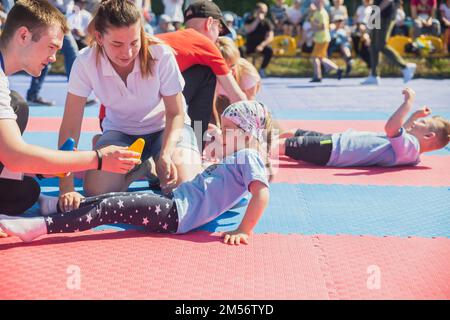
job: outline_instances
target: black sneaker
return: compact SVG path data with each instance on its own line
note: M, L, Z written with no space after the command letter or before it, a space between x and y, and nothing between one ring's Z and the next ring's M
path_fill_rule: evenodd
M351 73L353 65L353 60L351 59L347 61L346 67L346 71L345 73L347 77L350 73Z
M55 102L53 101L47 101L42 98L42 97L38 97L34 99L27 99L27 103L31 106L54 106L55 104Z
M342 79L343 70L340 68L337 70L337 79L340 80Z
M309 81L311 83L319 83L323 80L320 78L314 78Z

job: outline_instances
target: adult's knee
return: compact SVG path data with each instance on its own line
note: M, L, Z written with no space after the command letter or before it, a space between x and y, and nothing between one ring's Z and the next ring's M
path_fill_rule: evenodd
M0 209L2 213L9 215L19 215L25 212L34 205L37 201L41 192L40 187L36 180L26 175L22 181L10 180L6 184L2 186L2 191L4 188L8 188L9 196L8 194L8 199L1 199L2 203L0 205Z
M116 185L114 188L111 184L105 183L104 179L99 178L99 175L95 172L87 172L83 183L83 190L86 196L90 197L105 194L111 192L118 191Z

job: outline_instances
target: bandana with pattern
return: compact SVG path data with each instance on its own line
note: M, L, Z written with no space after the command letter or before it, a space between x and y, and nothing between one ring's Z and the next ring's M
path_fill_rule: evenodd
M267 108L263 104L256 101L241 101L231 105L224 110L222 116L230 120L239 127L247 133L248 133L255 137L259 142L263 142L264 132L266 125Z

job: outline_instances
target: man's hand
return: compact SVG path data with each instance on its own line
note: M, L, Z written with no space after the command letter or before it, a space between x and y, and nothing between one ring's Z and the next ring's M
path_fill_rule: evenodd
M225 244L235 245L244 244L248 244L249 234L240 230L241 229L239 229L229 232L225 232L223 235Z
M81 201L81 200L85 198L79 193L75 191L71 191L71 192L64 193L59 196L58 206L62 212L67 212L75 210L79 208Z
M256 51L260 53L261 52L265 49L264 48L262 45L258 45L256 48Z
M416 95L415 91L413 89L409 88L405 88L402 92L404 96L404 102L412 104L414 102Z

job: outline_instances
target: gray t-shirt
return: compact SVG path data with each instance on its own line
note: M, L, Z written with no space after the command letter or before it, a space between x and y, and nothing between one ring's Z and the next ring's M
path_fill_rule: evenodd
M420 161L420 144L416 137L407 133L403 127L398 137L391 138L387 137L385 133L361 132L350 129L342 133L334 134L332 136L333 149L327 166L341 167L358 166L383 166L387 167L405 165L417 165Z
M230 209L236 204L248 193L248 189L251 182L257 180L269 186L266 174L264 162L259 154L256 150L248 149L243 149L227 157L219 164L212 165L196 176L192 181L181 184L174 192L174 197L177 207L179 219L179 224L177 233L185 233L209 222Z

